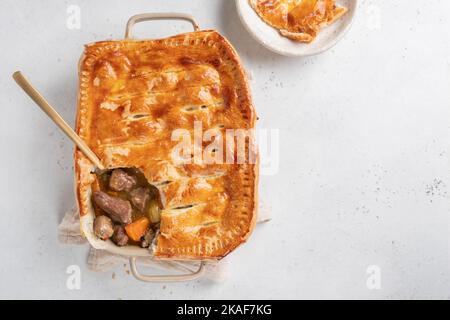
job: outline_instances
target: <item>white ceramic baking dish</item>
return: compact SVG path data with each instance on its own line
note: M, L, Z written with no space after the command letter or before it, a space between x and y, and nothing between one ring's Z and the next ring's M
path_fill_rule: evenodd
M169 275L144 275L139 272L137 266L137 257L145 257L151 259L152 255L150 250L145 248L141 248L137 246L128 246L120 247L115 245L111 240L103 241L96 237L93 230L93 224L95 217L93 205L89 201L88 213L80 217L81 230L89 242L94 248L107 251L113 254L124 256L129 258L130 268L133 275L138 279L144 281L184 281L196 279L204 273L205 261L198 261L198 266L197 270L185 274ZM184 20L190 22L193 26L195 31L199 31L199 27L193 17L187 14L175 13L146 13L133 16L128 21L126 26L125 39L132 39L132 29L135 24L142 21L168 19L177 20ZM93 172L96 168L89 162L80 165L90 166L81 172ZM77 179L75 179L75 189L77 189Z

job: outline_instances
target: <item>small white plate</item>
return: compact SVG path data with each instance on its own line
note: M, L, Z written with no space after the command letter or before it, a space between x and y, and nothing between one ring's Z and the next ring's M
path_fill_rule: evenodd
M287 56L306 56L318 54L327 50L336 44L350 28L357 6L357 0L337 0L336 3L347 8L348 12L332 24L322 29L314 41L308 44L295 42L285 37L281 36L277 30L266 23L262 20L250 5L248 0L236 0L236 5L239 16L243 24L251 35L264 46L270 50L279 54Z

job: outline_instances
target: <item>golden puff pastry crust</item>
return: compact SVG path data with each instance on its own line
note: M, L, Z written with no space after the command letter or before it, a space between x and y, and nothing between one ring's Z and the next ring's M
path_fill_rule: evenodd
M294 41L308 43L314 40L322 27L329 25L338 19L347 12L347 8L335 6L335 0L249 0L250 4L263 21L275 28L284 36Z
M258 163L184 163L174 161L172 152L178 142L171 139L173 131L181 128L193 132L195 123L201 123L202 130L254 129L256 117L245 74L235 51L228 41L215 31L198 31L158 40L139 40L104 41L87 45L80 63L80 91L77 118L77 132L88 144L107 168L136 167L142 171L150 183L159 189L163 205L160 227L153 253L154 257L172 259L221 259L248 238L256 222L257 204ZM75 151L75 167L78 198L81 216L92 214L91 185L96 178L90 171L93 167L81 152ZM246 145L249 152L258 153Z

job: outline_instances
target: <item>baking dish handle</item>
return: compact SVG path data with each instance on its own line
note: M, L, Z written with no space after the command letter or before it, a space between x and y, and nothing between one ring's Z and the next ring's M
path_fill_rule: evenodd
M131 271L135 278L142 281L151 282L169 282L184 281L188 281L196 279L200 277L204 274L205 270L205 263L201 261L197 270L190 273L185 274L173 275L143 275L137 270L137 266L136 257L130 257L130 265Z
M142 13L144 14L133 15L128 21L126 27L125 36L126 40L132 38L132 29L135 24L143 21L154 20L184 20L190 22L193 26L195 31L199 31L199 27L192 15L181 13Z

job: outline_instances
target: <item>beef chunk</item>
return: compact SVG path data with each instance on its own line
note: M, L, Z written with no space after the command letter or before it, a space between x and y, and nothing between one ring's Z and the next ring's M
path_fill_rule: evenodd
M144 248L145 248L149 247L152 242L153 239L155 235L155 232L151 229L149 229L141 239L140 246Z
M129 240L127 235L126 234L125 229L121 226L118 225L114 227L114 233L112 237L112 241L117 245L119 246L123 246L127 245L128 241Z
M131 200L132 204L141 212L145 212L144 211L148 201L150 198L150 192L147 188L141 187L143 188L138 188L130 192Z
M132 208L130 202L117 197L110 196L104 192L100 191L96 191L94 194L94 201L97 206L108 214L112 220L124 224L128 224L132 222Z
M100 216L98 216L94 221L94 232L97 237L103 240L107 240L108 239L112 236L114 231L113 229L113 225L112 220L108 217L104 215Z
M116 169L114 170L113 170L110 178L109 185L110 188L115 191L124 191L128 192L135 186L137 182L137 178L135 176L127 174L124 170L120 169Z

